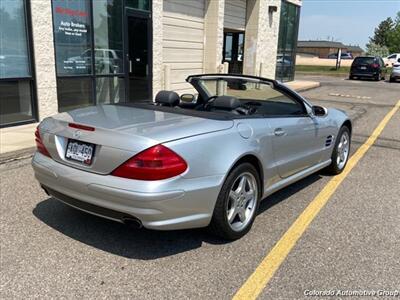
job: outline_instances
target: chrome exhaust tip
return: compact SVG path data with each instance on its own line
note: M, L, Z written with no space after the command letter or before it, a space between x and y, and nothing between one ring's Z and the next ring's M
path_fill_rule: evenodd
M122 222L126 225L130 227L135 229L139 229L143 227L142 223L139 219L132 217L124 217L123 219L122 217Z

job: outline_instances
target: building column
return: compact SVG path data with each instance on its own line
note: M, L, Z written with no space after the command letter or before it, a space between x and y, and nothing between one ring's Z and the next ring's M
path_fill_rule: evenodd
M51 5L48 1L36 0L31 0L31 8L32 28L34 55L35 60L34 62L36 74L37 100L39 115L39 119L42 120L47 117L58 113L55 62L53 35L53 29Z
M152 100L155 96L160 90L164 89L164 83L163 56L163 0L153 0L152 5L152 32L153 30L152 37L152 89L153 95Z
M276 61L279 31L280 12L281 6L281 0L247 0L247 8L245 40L244 61L243 73L249 75L253 75L271 78L275 78ZM277 6L277 12L269 12L269 6Z
M217 73L222 62L223 54L224 19L224 14L225 0L206 0L205 25L205 33L204 56L204 73Z

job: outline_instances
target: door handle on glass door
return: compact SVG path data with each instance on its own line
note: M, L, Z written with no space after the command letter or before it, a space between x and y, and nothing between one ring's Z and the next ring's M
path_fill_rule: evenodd
M276 128L274 131L275 136L282 136L286 134L286 132L281 128Z
M132 73L132 62L133 61L129 60L129 72Z

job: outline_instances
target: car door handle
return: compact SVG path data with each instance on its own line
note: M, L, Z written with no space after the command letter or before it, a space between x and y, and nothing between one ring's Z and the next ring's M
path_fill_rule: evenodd
M276 128L274 131L275 136L282 136L286 134L286 132L281 128Z

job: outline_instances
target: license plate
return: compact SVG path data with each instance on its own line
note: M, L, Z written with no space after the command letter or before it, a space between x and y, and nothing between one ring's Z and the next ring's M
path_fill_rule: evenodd
M67 146L66 154L65 155L66 159L77 161L84 164L89 165L92 163L92 159L95 147L95 145L94 144L73 140L69 140Z
M360 69L362 70L366 70L368 68L365 66L361 66Z

